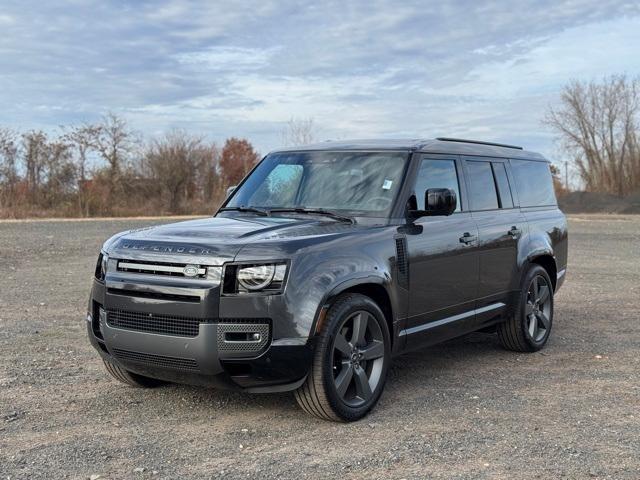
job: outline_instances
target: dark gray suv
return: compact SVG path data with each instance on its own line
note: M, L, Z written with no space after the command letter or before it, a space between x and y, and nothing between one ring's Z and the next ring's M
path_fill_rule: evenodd
M115 235L104 244L96 266L87 319L89 340L101 355L108 371L118 380L137 387L153 387L167 381L259 392L293 391L302 409L327 420L350 421L361 418L375 405L382 392L392 356L479 330L495 331L506 349L529 353L545 346L552 328L554 295L564 280L567 262L567 222L556 203L549 163L544 157L517 147L441 137L436 140L339 142L272 152L233 190L214 217L130 231Z

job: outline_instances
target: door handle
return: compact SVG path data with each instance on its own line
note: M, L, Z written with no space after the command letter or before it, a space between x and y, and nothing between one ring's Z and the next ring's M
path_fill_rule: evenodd
M478 236L472 235L468 232L465 232L459 239L460 242L465 244L467 245L476 241L477 237Z
M508 235L513 236L511 237L516 238L523 232L515 226L512 226L510 230L508 231Z

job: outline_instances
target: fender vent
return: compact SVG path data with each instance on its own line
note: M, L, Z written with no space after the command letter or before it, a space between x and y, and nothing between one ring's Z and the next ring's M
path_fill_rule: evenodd
M408 280L409 274L408 267L407 250L406 237L400 237L395 239L396 243L396 262L397 276L400 287L401 286L404 288L408 288Z

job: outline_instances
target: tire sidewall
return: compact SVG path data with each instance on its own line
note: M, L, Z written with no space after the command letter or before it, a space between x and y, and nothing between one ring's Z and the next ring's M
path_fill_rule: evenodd
M544 347L548 340L553 326L554 306L554 297L553 284L546 270L542 267L538 265L533 265L527 272L524 278L520 294L519 310L517 313L519 317L520 324L525 340L534 352ZM527 323L525 312L529 287L534 277L539 276L544 277L549 287L549 298L550 304L549 327L544 337L538 342L531 338L528 332Z
M324 386L327 396L332 408L337 415L344 420L349 421L360 419L376 405L383 391L391 359L390 338L389 330L383 313L374 301L363 295L354 295L347 302L336 302L335 308L331 307L327 315L326 336L321 344L323 379ZM336 334L345 319L357 311L367 311L378 322L383 335L385 347L385 353L382 371L380 380L370 399L360 407L353 407L344 403L338 394L333 380L333 347Z

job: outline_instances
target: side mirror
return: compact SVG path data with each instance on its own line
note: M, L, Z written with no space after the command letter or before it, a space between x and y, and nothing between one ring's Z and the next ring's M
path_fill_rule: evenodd
M452 214L455 210L457 206L457 195L453 189L445 188L432 188L425 191L425 210L415 210L410 212L411 216L415 218L425 216L447 216Z
M237 187L237 185L233 185L235 186L231 186L226 189L226 198L230 197L230 195L234 192Z

